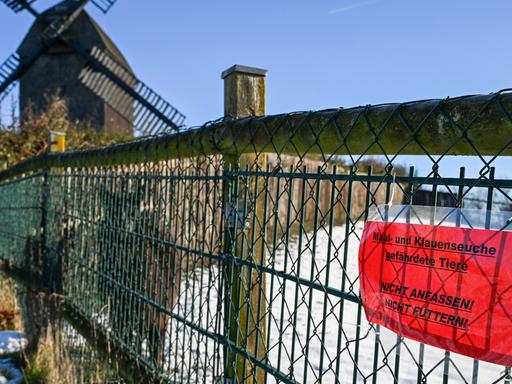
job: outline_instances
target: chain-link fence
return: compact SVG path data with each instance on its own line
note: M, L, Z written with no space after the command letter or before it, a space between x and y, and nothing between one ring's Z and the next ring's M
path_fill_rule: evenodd
M26 162L0 173L0 257L25 270L65 296L67 303L111 336L124 352L166 381L202 383L223 382L274 383L509 382L509 368L475 360L412 341L366 321L359 295L358 250L362 229L370 207L385 203L419 204L426 195L435 206L441 194L458 207L476 201L485 203L485 209L508 209L512 200L509 194L512 180L495 178L495 164L512 152L512 93L504 92L489 95L298 113L211 122L199 128L98 149L46 155ZM462 167L458 176L443 174L443 162L457 163L451 155L472 156L471 178ZM412 164L419 159L430 168L416 172Z

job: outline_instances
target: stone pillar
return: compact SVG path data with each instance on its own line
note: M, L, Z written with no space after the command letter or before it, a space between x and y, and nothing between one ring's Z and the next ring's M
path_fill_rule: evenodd
M228 209L236 208L237 220L231 220L225 244L236 257L252 264L252 266L243 266L235 260L226 268L228 284L226 310L228 337L236 346L262 361L266 360L267 303L265 274L257 267L266 265L264 246L265 237L264 208L265 185L263 177L250 176L245 173L246 169L253 171L264 171L267 163L266 154L260 153L248 153L235 157L225 156L225 166L228 171L233 176L225 193L230 196ZM225 117L238 118L265 115L265 82L266 70L238 65L234 65L221 74L224 81ZM265 371L255 366L250 360L228 348L226 355L226 376L234 382L263 384L265 380ZM227 213L228 218L233 213Z

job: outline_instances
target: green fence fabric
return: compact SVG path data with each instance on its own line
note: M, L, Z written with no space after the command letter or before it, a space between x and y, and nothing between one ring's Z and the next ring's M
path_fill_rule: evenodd
M510 210L512 180L494 178L497 158L512 154L512 96L507 90L493 94L445 99L217 121L179 133L146 138L104 148L45 155L0 172L0 257L64 296L68 304L109 334L117 345L167 383L224 383L290 383L491 382L509 382L509 369L452 354L401 337L366 321L360 300L357 254L361 232L370 207L385 203L448 205ZM447 178L440 164L447 155L472 155L479 165L477 176L465 177L465 169ZM404 165L401 155L417 155L432 165L422 176Z

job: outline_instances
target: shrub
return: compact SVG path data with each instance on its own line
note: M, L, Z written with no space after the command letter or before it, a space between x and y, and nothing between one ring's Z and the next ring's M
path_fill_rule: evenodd
M48 140L50 131L66 132L66 150L79 149L107 145L130 139L132 137L116 133L98 133L89 126L80 122L71 122L68 118L68 109L65 101L57 96L53 96L50 101L48 109L42 113L35 115L30 109L25 112L21 120L14 119L10 126L1 126L0 135L0 161L7 167L32 157L40 155L47 151L49 146Z

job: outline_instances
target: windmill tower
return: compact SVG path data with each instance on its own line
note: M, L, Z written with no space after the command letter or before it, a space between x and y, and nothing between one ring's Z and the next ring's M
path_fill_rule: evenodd
M35 16L36 20L23 40L16 53L10 56L0 67L0 103L12 89L17 80L20 85L20 109L22 114L29 107L35 112L44 111L49 103L49 97L56 94L65 99L68 105L70 119L84 124L88 124L99 132L117 132L127 134L147 135L179 130L183 125L185 116L136 77L125 58L113 42L84 9L88 0L65 0L41 13L34 9L33 4L35 0L0 0L16 12L26 10ZM90 2L106 14L116 0L94 0Z

